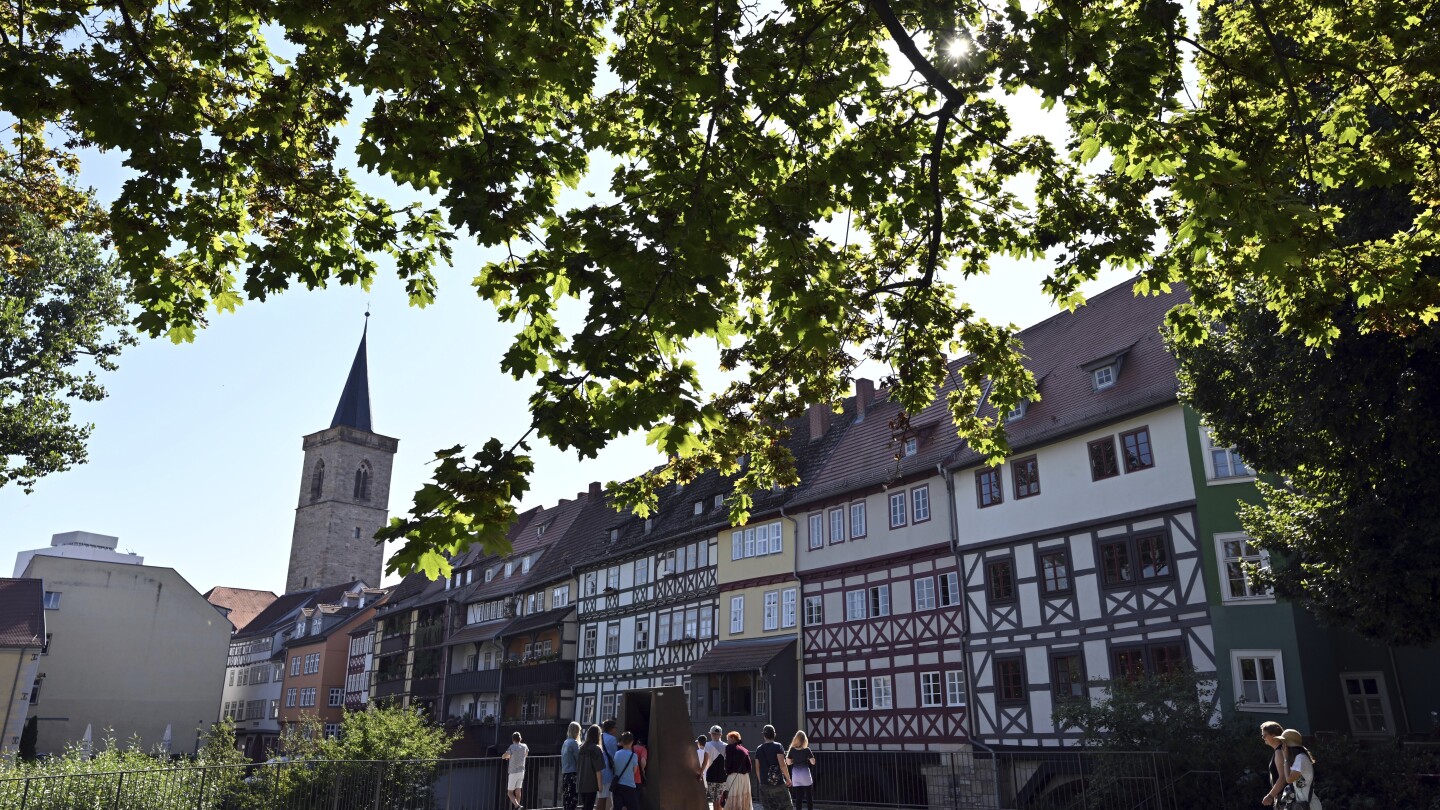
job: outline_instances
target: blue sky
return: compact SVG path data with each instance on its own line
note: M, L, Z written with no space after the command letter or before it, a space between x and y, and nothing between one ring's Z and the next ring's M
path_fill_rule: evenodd
M429 478L432 452L459 443L476 447L492 435L511 442L526 432L529 385L499 373L498 364L512 332L468 286L485 254L473 246L458 250L455 265L442 273L438 303L422 310L408 306L401 283L382 271L371 291L339 287L318 291L294 290L213 318L191 345L147 339L121 357L119 371L105 376L109 399L77 407L79 419L95 423L88 464L42 480L30 496L10 485L0 489L0 553L7 562L21 549L47 546L52 533L84 530L120 536L120 548L142 554L148 564L175 567L201 592L215 585L282 590L301 475L301 436L328 427L370 306L369 362L374 429L400 440L391 491L391 514L407 510L412 493ZM618 441L597 459L581 462L550 447L532 445L537 470L523 507L551 503L585 489L589 482L628 478L658 461L639 434ZM1000 262L991 276L967 281L960 292L984 318L1026 326L1056 311L1039 289L1045 265ZM108 203L125 176L113 155L87 155L83 179ZM1123 280L1113 273L1085 288L1091 295ZM371 179L373 191L395 195Z

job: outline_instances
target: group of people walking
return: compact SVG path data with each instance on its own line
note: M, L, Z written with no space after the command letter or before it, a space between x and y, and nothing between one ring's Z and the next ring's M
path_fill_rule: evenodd
M1279 807L1285 810L1322 810L1321 802L1315 794L1315 756L1304 746L1302 733L1294 729L1285 729L1279 723L1271 721L1261 725L1262 741L1272 749L1269 771L1271 788L1261 801L1265 807Z
M759 785L760 803L763 810L793 810L806 806L813 810L813 794L815 758L805 733L797 731L788 748L777 743L775 727L767 724L762 731L763 743L752 753L743 746L740 733L732 731L722 737L723 728L711 726L708 739L703 735L696 739L699 778L705 782L708 800L713 810L754 810L754 800L751 787L751 775L754 770Z
M648 765L648 752L644 744L628 731L615 736L616 721L612 719L584 730L583 743L581 724L571 721L561 748L562 800L565 810L641 810L640 794Z

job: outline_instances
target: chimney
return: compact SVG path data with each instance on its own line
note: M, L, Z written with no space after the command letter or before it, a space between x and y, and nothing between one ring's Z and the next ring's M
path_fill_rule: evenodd
M599 497L602 493L602 486L600 482L596 481L597 482L591 482L589 486L588 493L591 497Z
M587 493L582 491L577 493L576 498L577 501L583 499L587 496Z
M831 410L829 404L814 404L808 407L809 427L809 440L813 442L823 437L829 426L831 415Z
M857 378L855 382L856 400L856 423L864 420L869 406L873 403L875 392L875 384L873 380L866 378Z

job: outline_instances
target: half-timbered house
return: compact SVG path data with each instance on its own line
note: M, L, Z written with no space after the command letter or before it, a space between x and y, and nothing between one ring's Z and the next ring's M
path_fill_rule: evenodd
M985 414L1005 419L1012 452L1003 464L991 467L969 449L961 449L950 465L968 635L967 654L971 687L972 735L983 743L1006 746L1056 746L1070 736L1051 719L1056 702L1101 694L1091 681L1168 672L1184 668L1213 672L1215 648L1203 578L1184 410L1177 400L1175 365L1163 344L1159 330L1165 313L1184 298L1182 293L1136 298L1129 282L1093 297L1082 310L1058 315L1020 333L1028 366L1038 382L1040 398L998 414L987 404Z
M963 669L961 608L942 464L958 443L941 395L936 404L909 419L867 380L858 380L852 406L839 418L847 424L843 436L816 473L786 505L786 514L799 522L796 567L801 585L800 617L803 639L801 696L806 724L817 747L831 750L954 750L967 744L964 724L967 698Z

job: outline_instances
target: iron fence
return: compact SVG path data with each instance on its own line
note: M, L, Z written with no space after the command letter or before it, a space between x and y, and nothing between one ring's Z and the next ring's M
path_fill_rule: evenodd
M280 762L243 766L199 766L180 764L133 771L19 776L0 773L0 810L384 810L506 810L507 762L497 758L441 760ZM1199 810L1225 806L1219 773L1178 769L1170 756L1157 753L1113 753L1093 751L947 752L822 751L817 751L813 805L830 810L869 808L957 810ZM551 810L562 806L559 756L529 756L522 803L527 810Z

